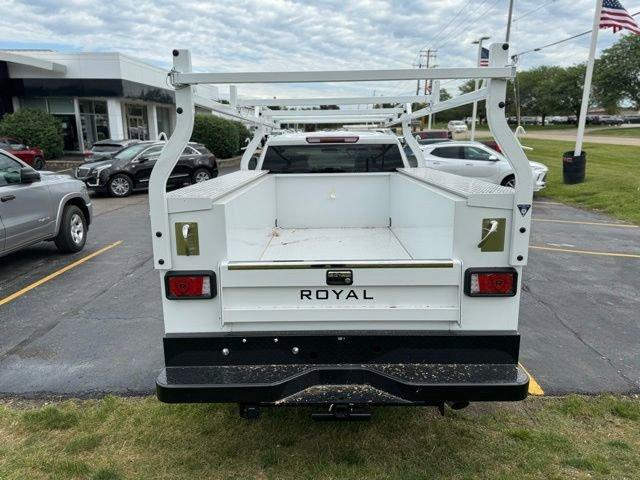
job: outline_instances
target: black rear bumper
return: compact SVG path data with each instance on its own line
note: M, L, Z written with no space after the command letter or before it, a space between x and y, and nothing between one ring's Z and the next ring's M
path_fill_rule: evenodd
M197 336L167 335L164 340L166 367L157 378L157 393L160 400L167 403L220 402L271 405L319 405L341 403L380 405L438 405L445 401L511 401L524 399L527 395L529 378L518 364L519 334L427 334L423 332L373 333L334 332L321 335L296 334Z

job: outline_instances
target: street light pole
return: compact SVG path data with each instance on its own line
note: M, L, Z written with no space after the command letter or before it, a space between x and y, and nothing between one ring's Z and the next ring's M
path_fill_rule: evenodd
M512 19L513 12L514 0L510 0L509 3L508 17L507 24L507 28L506 32L505 43L509 43L511 31Z
M470 140L473 141L475 140L475 135L477 112L478 105L477 100L473 102L472 118L470 136ZM484 40L487 40L491 37L484 36L479 39L471 43L479 45L478 46L477 60L476 64L479 68L480 64L482 51L482 45ZM479 79L475 79L475 86L474 90L478 90L479 86Z

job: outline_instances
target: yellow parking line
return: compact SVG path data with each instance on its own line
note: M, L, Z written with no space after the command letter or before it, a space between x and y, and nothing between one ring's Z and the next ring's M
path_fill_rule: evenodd
M539 250L554 251L572 253L591 255L602 256L620 257L629 258L640 258L640 254L619 253L613 252L609 252L593 251L573 249L530 245L530 248Z
M612 227L631 228L640 228L638 225L626 224L615 223L595 222L576 221L564 220L551 219L539 218L534 218L533 221L538 222L562 223L571 224L589 225L602 226Z
M559 202L545 201L534 201L534 205L538 204L545 205L564 205L564 204Z
M544 395L544 392L540 385L521 363L519 363L520 366L529 377L530 379L529 385L528 392L531 395L540 396Z
M35 282L12 294L4 298L0 299L0 306L4 305L18 298L26 293L51 280L66 272L111 249L123 243L122 240L115 242L100 249L66 266L50 274Z

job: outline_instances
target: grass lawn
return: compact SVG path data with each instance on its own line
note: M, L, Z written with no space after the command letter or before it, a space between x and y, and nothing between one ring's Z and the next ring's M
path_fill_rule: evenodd
M640 400L615 397L570 397L563 398L532 398L517 404L479 404L458 412L448 411L445 418L440 417L435 408L391 408L375 410L373 421L365 423L313 423L305 409L278 409L265 411L261 421L248 421L238 418L235 405L165 405L152 398L125 399L110 397L97 401L73 401L42 405L0 403L0 476L3 480L20 479L251 479L416 479L640 478Z
M640 147L585 143L585 149L587 156L586 179L584 183L573 185L565 185L562 181L562 152L573 150L574 145L570 142L530 139L522 139L523 145L534 147L533 151L526 152L529 159L541 162L548 166L550 170L547 182L547 188L541 192L541 196L549 197L562 202L603 212L640 225Z
M640 138L640 125L632 127L626 128L613 127L604 129L599 129L592 131L587 131L586 134L587 138L589 135L598 136L610 136L619 137L636 138Z

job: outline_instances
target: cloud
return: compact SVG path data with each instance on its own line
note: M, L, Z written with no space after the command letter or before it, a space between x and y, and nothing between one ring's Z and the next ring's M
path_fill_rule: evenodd
M61 1L35 0L0 0L0 8L5 14L0 20L0 46L14 46L17 40L32 47L85 51L118 51L169 69L172 48L187 48L191 50L194 69L212 71L245 71L384 68L407 68L416 62L417 52L422 48L437 48L437 65L442 66L474 66L477 48L470 43L479 36L490 35L492 41L502 41L505 35L507 0L342 0L306 1L302 0L168 1L83 0ZM590 29L592 22L594 0L519 0L516 4L512 34L512 53L530 49ZM382 82L373 84L240 86L240 94L246 96L367 95L375 89L378 94L415 93L415 82ZM569 65L586 60L588 35L563 45L522 56L519 67L528 68L542 64ZM599 44L602 49L610 45L619 37L602 31ZM624 2L631 13L640 9L640 0ZM454 91L458 82L450 82L444 87Z

